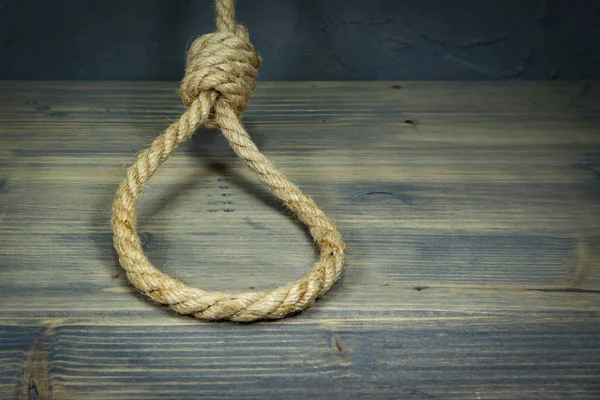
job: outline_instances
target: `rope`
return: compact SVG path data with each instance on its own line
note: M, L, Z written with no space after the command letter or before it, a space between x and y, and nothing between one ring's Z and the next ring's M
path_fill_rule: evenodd
M302 193L298 187L286 179L258 149L240 122L240 118L256 85L256 78L261 61L249 39L247 30L236 22L233 0L216 0L216 32L201 36L194 41L187 55L186 72L181 84L181 97L187 110L139 155L135 164L128 169L126 177L119 187L113 207L112 223L114 244L120 262L133 286L157 303L169 306L174 311L203 320L225 320L243 322L282 318L305 309L326 293L342 274L345 249L345 244L334 225L310 198ZM190 287L156 269L144 254L139 236L136 230L136 210L143 186L178 147L192 136L195 130L202 126L220 129L237 155L258 177L309 229L320 252L318 259L310 271L296 282L267 292L222 293L205 291Z

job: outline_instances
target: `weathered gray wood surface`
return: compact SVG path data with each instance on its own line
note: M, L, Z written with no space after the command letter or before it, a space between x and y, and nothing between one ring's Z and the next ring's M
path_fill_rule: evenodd
M348 244L348 272L330 293L306 312L282 321L252 325L202 323L176 315L141 298L127 284L112 252L109 222L113 193L135 155L181 112L176 83L70 83L0 82L0 398L111 399L217 398L330 399L455 398L459 399L600 398L600 83L262 83L243 119L261 149L335 220ZM162 270L190 284L209 289L269 288L297 278L313 263L314 251L304 231L232 154L218 132L201 131L159 170L142 197L139 224L149 258Z

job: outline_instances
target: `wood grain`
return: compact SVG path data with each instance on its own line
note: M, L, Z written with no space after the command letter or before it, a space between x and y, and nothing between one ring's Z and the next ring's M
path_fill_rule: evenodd
M340 283L308 312L282 321L248 326L200 323L151 304L132 291L114 257L109 226L110 208L116 187L137 153L182 111L175 83L0 82L0 398L116 399L121 398L377 398L474 398L599 398L600 386L600 83L481 83L449 82L262 83L243 119L260 148L335 220L348 244L348 269ZM314 250L302 227L237 161L218 132L201 130L171 158L148 185L140 203L140 230L148 256L162 270L190 284L212 290L268 289L299 277L314 261Z

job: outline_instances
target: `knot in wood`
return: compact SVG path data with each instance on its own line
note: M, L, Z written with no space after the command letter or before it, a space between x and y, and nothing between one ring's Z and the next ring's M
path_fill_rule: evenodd
M233 32L218 32L202 35L193 42L187 54L186 67L186 72L181 84L180 94L185 106L189 107L199 96L202 92L211 91L216 92L215 102L224 101L228 103L239 117L247 107L251 96L256 86L256 79L261 62L261 58L256 53L245 28L238 24ZM212 118L208 125L214 125ZM214 103L210 106L214 110Z

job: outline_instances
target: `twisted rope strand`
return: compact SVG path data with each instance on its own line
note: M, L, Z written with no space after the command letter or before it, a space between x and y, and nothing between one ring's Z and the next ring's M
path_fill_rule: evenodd
M181 97L187 110L139 155L135 164L128 169L125 178L118 188L113 208L112 223L114 247L130 282L141 292L156 302L168 306L176 312L205 320L225 320L243 322L282 318L305 309L326 293L342 274L346 247L340 234L332 223L311 198L302 193L299 188L288 180L258 149L239 120L254 90L261 59L255 52L244 27L236 23L233 0L216 0L217 32L201 36L194 41L187 55L186 72L181 84ZM146 257L136 227L137 207L143 186L178 147L190 138L197 129L203 125L212 128L219 128L236 154L258 177L308 228L320 253L318 259L311 269L298 281L267 292L222 293L205 291L190 287L156 269Z

